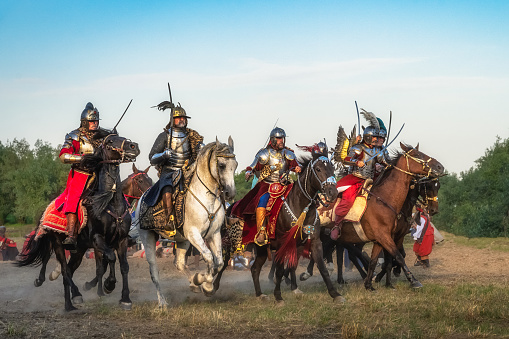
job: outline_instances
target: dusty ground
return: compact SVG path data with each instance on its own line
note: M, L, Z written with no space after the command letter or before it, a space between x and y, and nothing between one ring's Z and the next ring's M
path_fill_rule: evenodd
M62 336L62 328L72 329L68 337L82 336L93 337L119 337L122 332L120 323L110 321L106 318L97 322L97 306L115 308L120 298L120 282L112 294L102 298L96 295L95 290L87 291L81 290L85 303L79 306L79 311L66 314L63 310L63 287L61 278L55 281L48 280L40 287L35 287L33 282L39 272L39 268L26 267L18 268L8 262L0 262L0 338L4 332L14 337ZM417 278L424 284L431 282L443 284L457 284L462 282L489 283L501 284L507 286L509 282L509 253L477 249L463 246L447 241L435 247L431 257L431 269L413 267L414 257L413 253L409 253L407 263ZM175 270L170 257L159 259L162 289L173 307L186 300L198 303L207 299L203 294L195 294L189 291L186 277ZM154 287L149 276L148 265L145 259L130 258L130 267L129 282L133 304L157 300ZM249 271L235 271L227 270L220 289L213 298L230 299L241 293L254 296L253 286ZM93 277L95 266L95 260L86 259L76 273L74 281L81 287L83 283ZM173 336L222 337L225 333L211 333L204 329L193 334L173 332ZM262 289L270 296L273 285L267 280L268 266L262 273ZM149 325L138 333L161 337L168 334L159 333ZM346 272L345 279L352 283L362 283L357 272ZM25 323L23 332L17 333L14 324ZM320 283L320 277L315 275L306 283ZM56 265L53 258L48 265L48 273ZM296 273L304 272L305 259ZM33 331L26 327L29 323L36 324ZM287 293L289 288L285 287L283 293ZM117 272L117 280L121 276ZM94 317L94 325L90 325ZM202 269L205 263L201 262Z

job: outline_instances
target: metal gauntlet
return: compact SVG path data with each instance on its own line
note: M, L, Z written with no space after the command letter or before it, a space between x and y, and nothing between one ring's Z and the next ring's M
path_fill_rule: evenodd
M80 163L83 157L82 155L73 154L67 153L65 153L61 155L59 157L62 162L66 164Z
M162 163L168 156L165 154L168 152L160 152L162 153L158 153L154 154L150 160L151 165L157 165Z

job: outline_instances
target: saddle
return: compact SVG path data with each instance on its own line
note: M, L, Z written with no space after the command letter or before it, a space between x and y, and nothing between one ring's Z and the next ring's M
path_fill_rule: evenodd
M40 224L37 230L35 239L46 233L46 230L56 231L57 232L67 234L67 219L65 213L61 212L57 207L55 203L58 197L50 203L41 217ZM78 234L80 233L82 228L87 224L87 210L83 205L81 200L78 206L78 217L79 225Z

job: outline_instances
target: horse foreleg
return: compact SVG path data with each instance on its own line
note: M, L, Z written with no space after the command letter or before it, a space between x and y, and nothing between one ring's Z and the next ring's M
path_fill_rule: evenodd
M124 238L118 245L117 250L117 254L119 262L123 285L122 288L122 294L119 303L121 307L126 310L131 310L132 306L132 302L130 298L129 291L128 281L129 265L127 259L127 248L128 238Z
M159 305L160 308L163 308L167 306L167 303L165 298L161 291L159 280L159 272L156 260L156 243L159 236L154 232L140 229L139 231L142 242L144 246L146 259L149 265L150 275L153 283L156 289Z
M311 257L308 265L305 272L301 273L300 278L299 276L300 281L304 281L308 279L313 275L313 271L315 263L313 257Z
M218 268L223 267L224 261L223 262L222 249L222 241L220 232L218 230L208 241L208 246L213 256L214 262L214 266L212 274L214 276L217 274Z
M345 249L342 245L338 244L336 244L336 249L337 269L337 283L340 284L346 284L346 283L343 277L344 254L344 249Z
M73 277L74 273L80 265L82 261L83 256L86 251L86 248L78 247L76 252L71 254L68 264L67 264L71 277ZM72 303L77 304L83 303L82 295L79 291L78 287L72 281L71 289L72 297Z
M35 287L39 287L43 284L45 280L45 276L47 264L49 260L49 253L45 253L42 261L42 265L39 273L39 277L35 279L34 283Z
M285 269L283 263L279 263L275 261L274 261L273 265L276 267L275 272L275 281L274 296L278 305L284 305L284 301L281 295L281 284L282 278L284 274Z
M364 284L366 289L371 291L375 291L372 284L372 280L374 273L378 260L379 255L382 249L382 247L379 243L375 242L372 249L371 258L368 268L367 276L364 280Z
M323 250L321 241L318 237L314 237L311 241L311 248L312 256L326 285L328 291L330 296L337 302L344 302L344 299L334 287L330 278L329 273L325 265L323 258Z
M103 289L106 294L110 294L115 288L116 284L115 267L115 260L108 260L106 256L105 255L104 259L107 260L107 264L105 261L105 267L109 265L109 276L104 280Z
M228 263L231 257L230 255L230 251L226 251L225 257L224 257L223 261L223 265L216 276L213 284L214 286L214 293L219 289L220 285L220 281L223 273L228 266Z
M264 294L262 294L259 277L260 277L261 270L264 264L267 259L267 255L268 245L263 246L255 246L255 260L251 268L251 272L255 290L256 297L263 298L268 297Z

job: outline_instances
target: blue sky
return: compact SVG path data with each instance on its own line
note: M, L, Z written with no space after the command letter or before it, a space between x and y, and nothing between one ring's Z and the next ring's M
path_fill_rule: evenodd
M149 107L167 99L167 82L171 83L174 101L179 101L192 118L189 125L205 136L205 142L233 137L240 169L250 164L255 153L262 146L275 122L288 132L288 146L314 143L324 138L334 147L337 128L341 123L348 131L356 122L355 99L359 106L375 113L388 124L389 111L393 111L393 131L406 124L398 140L421 146L421 150L441 161L450 172L466 171L499 136L509 138L507 113L509 86L509 1L495 1L164 1L5 1L0 2L0 97L2 121L0 141L25 138L33 145L38 138L56 145L63 142L65 134L78 126L80 113L89 100L101 111L103 127L113 127L131 98L134 102L119 127L120 133L139 143L142 151L137 163L141 167L148 167L148 153L155 138L168 121L168 115Z

